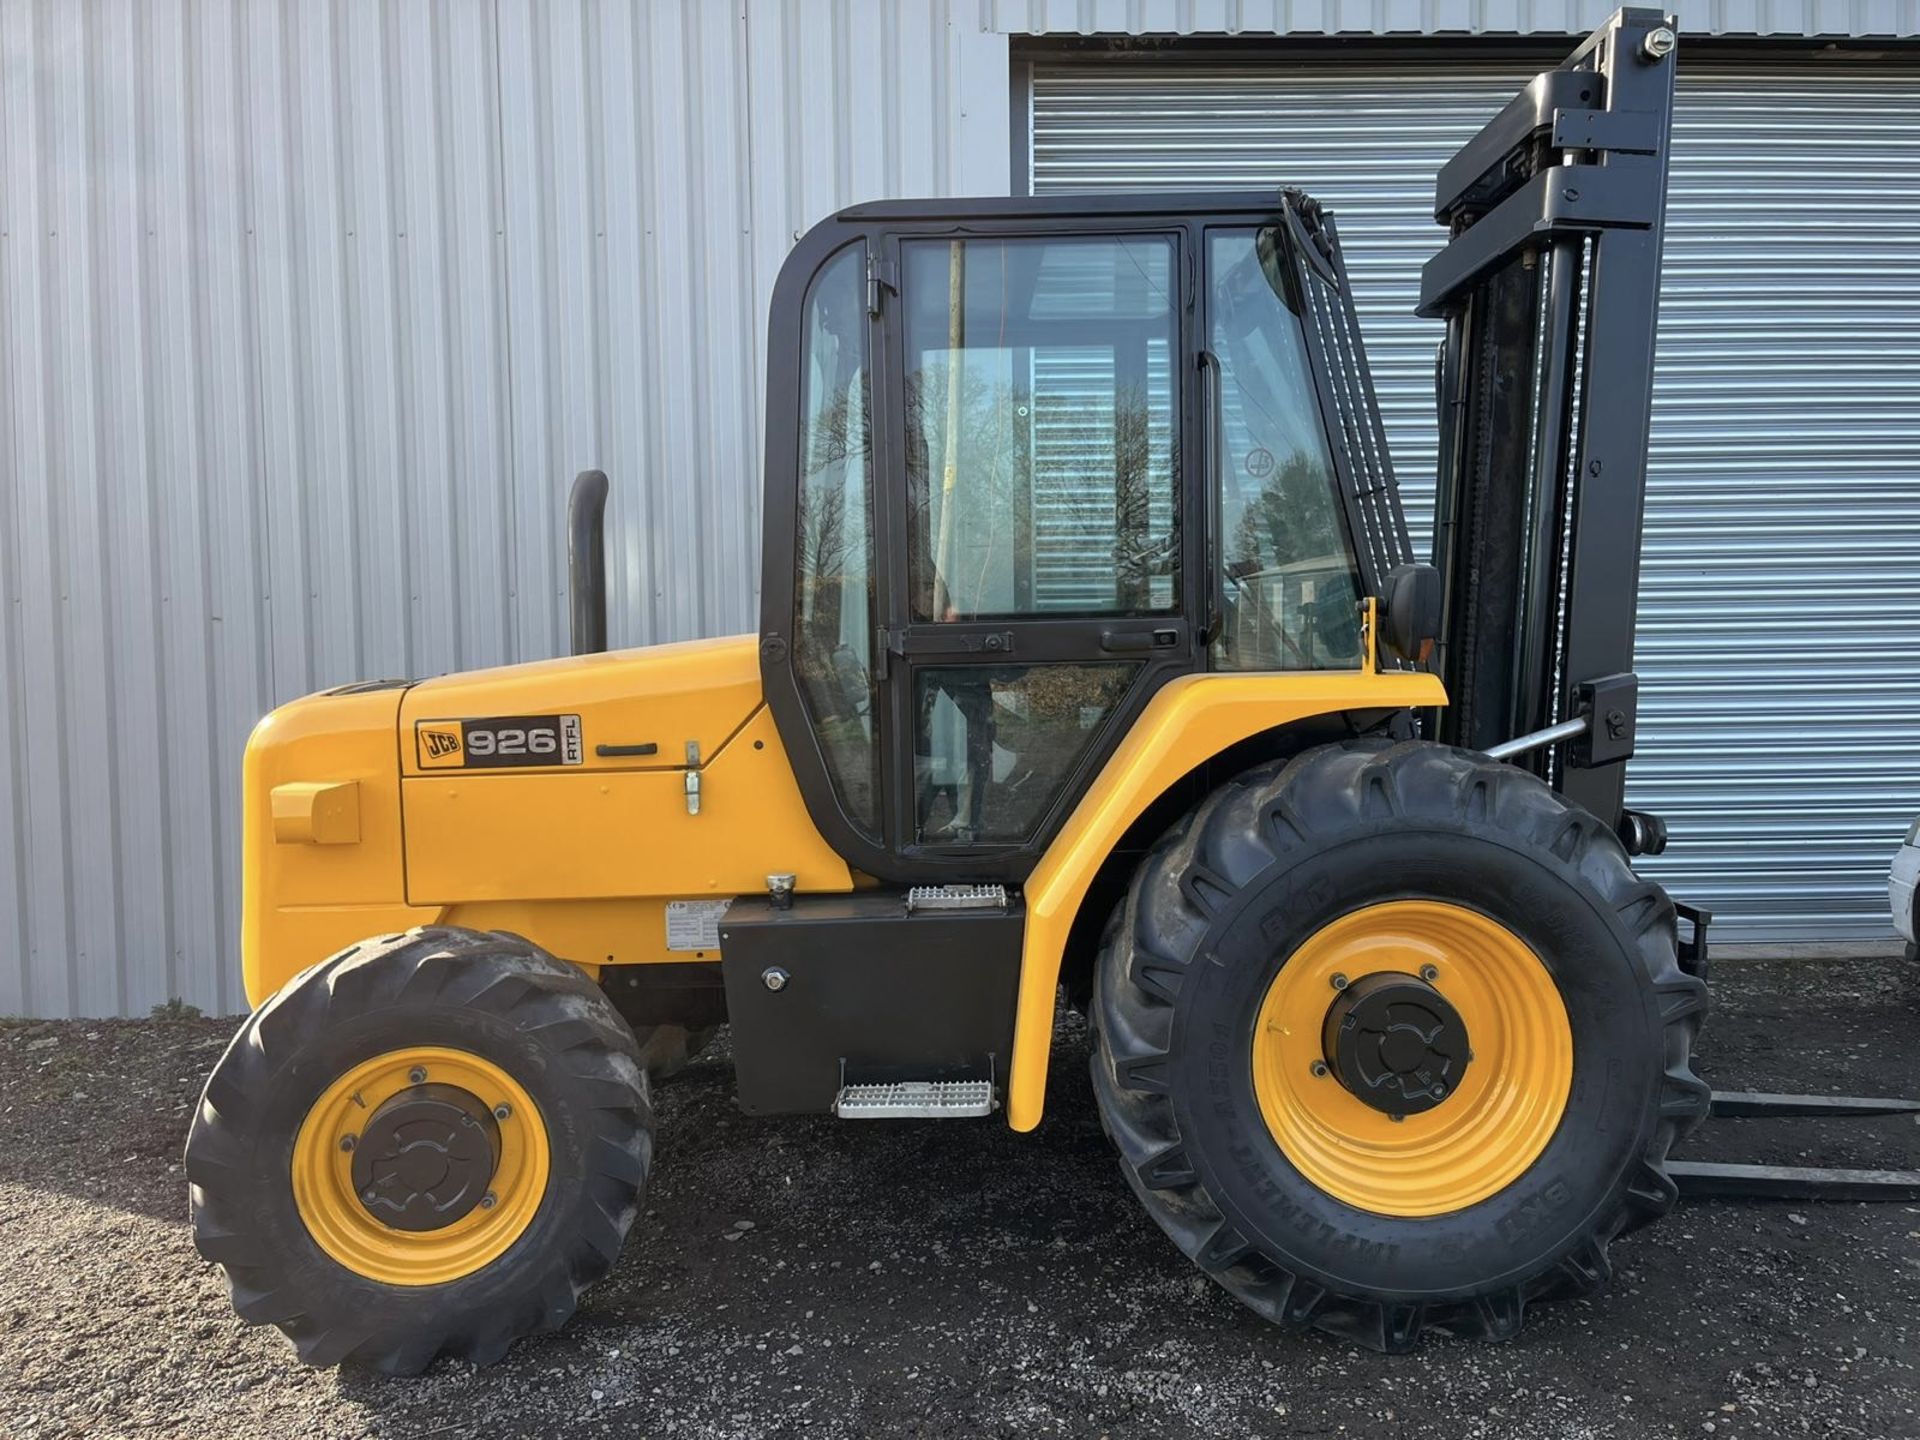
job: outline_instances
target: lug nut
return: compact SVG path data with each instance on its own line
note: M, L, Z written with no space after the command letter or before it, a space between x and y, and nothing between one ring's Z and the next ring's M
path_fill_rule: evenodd
M492 1112L496 1120L504 1121L510 1118L512 1113L511 1105L503 1102L495 1107Z
M479 1202L480 1208L485 1209L490 1209L494 1207L496 1203L496 1197L493 1192L487 1192L481 1198Z
M1323 1060L1315 1060L1311 1066L1311 1074L1317 1078L1323 1078L1329 1074L1329 1066Z
M417 1066L411 1069L409 1073L410 1083L417 1084L424 1083L427 1078L427 1071L425 1067Z
M1347 976L1343 973L1336 973L1331 978L1331 986L1338 992L1348 987L1349 981Z
M1431 983L1437 980L1439 973L1437 967L1431 964L1421 966L1420 977L1424 981Z
M355 1147L358 1138L354 1135L350 1134L341 1137L338 1148L343 1152L351 1152Z

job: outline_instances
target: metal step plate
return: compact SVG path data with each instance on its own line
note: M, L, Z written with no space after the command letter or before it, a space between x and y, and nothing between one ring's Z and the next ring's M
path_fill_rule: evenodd
M989 1115L995 1107L994 1086L990 1080L955 1080L951 1081L915 1081L842 1085L834 1104L834 1114L843 1119L927 1118L932 1119L979 1117Z
M906 896L906 907L909 912L932 910L1006 909L1008 898L1006 888L999 884L941 884L910 887Z

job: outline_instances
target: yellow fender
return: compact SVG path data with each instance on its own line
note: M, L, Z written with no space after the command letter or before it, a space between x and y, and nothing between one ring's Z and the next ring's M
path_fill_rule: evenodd
M1025 884L1027 915L1008 1090L1008 1122L1015 1131L1032 1130L1042 1115L1062 955L1078 910L1103 861L1130 826L1152 802L1189 771L1237 742L1308 718L1355 711L1386 711L1446 705L1445 689L1437 677L1421 672L1376 672L1369 670L1274 674L1198 674L1171 681L1155 695Z

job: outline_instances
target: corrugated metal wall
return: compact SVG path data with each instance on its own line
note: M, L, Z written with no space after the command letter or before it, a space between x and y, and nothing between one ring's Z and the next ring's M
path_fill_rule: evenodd
M1016 34L1233 35L1437 35L1584 34L1602 23L1620 4L1620 0L987 0L991 27ZM1903 37L1920 35L1920 5L1914 0L1669 0L1665 8L1679 17L1683 34L1726 36L1796 36Z
M774 274L796 232L843 203L890 195L1007 190L1007 39L984 30L974 0L685 3L319 0L0 0L0 712L0 1013L133 1014L173 995L221 1011L241 1007L236 954L239 760L251 723L279 700L356 677L433 672L556 653L565 647L563 503L573 473L598 464L613 476L612 638L627 645L753 627L764 315Z
M1920 64L1804 55L1735 68L1692 60L1682 44L1639 626L1644 726L1629 799L1667 816L1677 837L1670 855L1648 867L1681 896L1719 912L1719 938L1762 940L1887 937L1886 865L1920 804L1920 308ZM1434 447L1432 359L1440 329L1412 317L1420 267L1443 238L1430 219L1431 176L1536 66L1398 67L1083 60L1035 67L1032 175L1036 191L1303 184L1337 210L1397 465L1423 549L1430 520Z
M631 644L750 625L755 568L763 313L773 274L795 232L842 202L910 193L1003 193L1008 183L1008 32L1551 32L1586 28L1610 0L413 0L0 0L0 827L0 1012L134 1014L171 995L219 1010L237 1007L237 760L252 720L285 697L365 674L430 672L554 652L563 644L561 505L573 471L597 463L614 475L614 640ZM1920 28L1911 0L1708 0L1679 7L1693 30L1910 35ZM1883 207L1864 274L1895 274L1913 215ZM1901 450L1903 422L1882 416L1846 441L1847 477L1861 474L1860 447ZM1790 355L1773 363L1784 395L1798 376ZM1910 351L1893 350L1886 370L1913 379ZM1875 137L1903 165L1905 129ZM1904 525L1901 494L1888 491L1883 519ZM1844 128L1830 151L1860 170ZM1878 754L1907 734L1889 715ZM1793 633L1827 635L1826 610ZM1874 823L1907 797L1888 788Z

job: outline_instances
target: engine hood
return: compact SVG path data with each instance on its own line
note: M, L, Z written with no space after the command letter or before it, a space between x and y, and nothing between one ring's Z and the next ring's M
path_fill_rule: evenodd
M403 774L442 774L450 769L543 766L592 769L686 768L689 744L697 745L700 762L708 759L751 718L763 701L755 636L747 635L564 658L453 674L422 681L407 690L400 707L400 750ZM499 753L519 732L557 737L559 744L540 738L538 754Z

